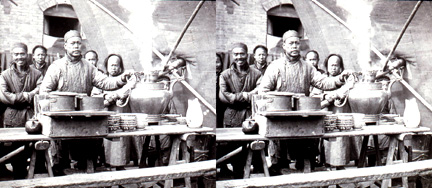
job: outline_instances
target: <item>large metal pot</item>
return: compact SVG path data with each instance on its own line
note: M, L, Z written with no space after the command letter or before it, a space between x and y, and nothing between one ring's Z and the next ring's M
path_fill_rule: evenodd
M166 83L147 82L143 82L137 81L135 88L132 89L130 94L129 103L132 113L158 114L162 114L163 110L167 108L170 101L172 97L172 88L175 83L175 81L170 84L168 87Z
M277 94L274 92L272 93L268 93L264 95L256 95L254 98L254 108L256 112L275 111L292 111L292 97L293 93L287 94L289 93L275 95Z
M42 112L53 112L70 111L74 111L76 106L75 96L71 95L57 95L50 94L46 95L39 95L38 100L39 105Z
M383 87L383 83L379 82L374 82L375 78L368 78L374 76L371 74L367 74L367 79L362 80L364 81L356 82L353 87L349 92L348 97L348 102L353 113L376 114L381 113L387 103L387 102L391 95L391 87L394 82L391 82L387 88Z

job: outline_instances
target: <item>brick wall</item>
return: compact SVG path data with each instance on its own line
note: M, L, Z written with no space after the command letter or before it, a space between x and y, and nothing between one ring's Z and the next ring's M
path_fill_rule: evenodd
M23 42L28 45L29 49L33 48L34 46L42 43L43 25L43 13L40 9L38 5L37 0L14 0L19 5L16 6L8 1L3 1L0 5L0 52L4 52L6 50L10 50L10 46L14 43L19 42Z
M262 5L263 0L235 0L241 5L239 6L228 0L216 0L216 30L217 44L216 51L225 51L230 50L231 44L238 42L243 42L249 47L249 53L252 53L253 48L257 45L262 44L266 45L267 19L267 14Z

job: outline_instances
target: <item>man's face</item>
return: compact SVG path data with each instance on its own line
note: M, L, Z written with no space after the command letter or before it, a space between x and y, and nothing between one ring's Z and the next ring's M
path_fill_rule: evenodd
M311 64L312 65L316 68L318 68L318 64L319 60L316 54L312 52L310 54L309 52L306 56L305 60L306 62Z
M254 58L256 61L258 63L262 65L266 64L266 62L267 54L265 50L261 48L257 48L259 49L256 49L254 56Z
M12 59L16 64L17 66L21 67L25 66L27 62L26 63L27 55L27 51L23 48L19 47L15 47L17 48L12 49Z
M328 66L327 70L328 72L331 76L335 76L341 73L341 70L340 61L339 57L335 56L331 56L328 61Z
M41 65L45 64L45 59L47 55L45 51L41 48L37 48L34 52L33 57L34 61L38 64Z
M81 49L82 41L80 37L72 37L65 41L64 47L68 54L73 57L76 57L81 55Z
M288 37L283 43L283 49L285 50L285 54L292 57L298 57L300 54L300 39L297 37Z
M234 59L234 63L236 63L237 67L240 67L244 65L245 63L246 65L247 54L246 50L240 47L237 47L232 50L232 51Z
M85 59L89 62L94 66L96 67L98 60L96 56L97 55L91 52L89 54L88 52L85 56Z
M107 66L108 74L112 76L116 76L120 74L121 70L120 63L120 59L116 56L111 56L108 60Z

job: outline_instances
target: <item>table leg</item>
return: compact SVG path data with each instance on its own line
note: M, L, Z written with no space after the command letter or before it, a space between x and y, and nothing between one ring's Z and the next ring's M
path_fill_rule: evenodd
M169 164L167 165L175 165L177 160L179 156L179 151L181 140L179 136L171 136L172 140L172 144L170 153ZM173 187L173 180L171 179L169 180L165 180L165 184L164 186L165 188L169 188Z
M185 163L189 163L190 159L190 155L187 149L188 149L187 147L187 143L186 141L182 141L181 144L182 151L183 157L183 161L184 159ZM190 177L186 177L185 179L184 177L185 185L185 186L189 188L193 187L191 185L191 179Z
M158 166L162 166L163 162L162 163L161 147L160 139L159 135L155 135L154 137L155 137L156 150L157 160L158 162L155 164Z
M140 161L139 168L144 168L148 167L147 162L146 164L146 160L148 153L148 149L151 137L152 136L146 136L145 139L144 143L141 157Z
M381 155L379 147L378 139L378 135L373 135L374 145L375 150L376 154L376 162L377 166L382 166Z
M253 152L252 149L248 148L248 154L246 164L244 170L244 177L242 178L246 179L250 177L250 169L252 162L252 156Z
M358 167L359 168L365 167L366 155L367 149L368 147L369 135L365 135L367 136L364 136L363 140L360 154L359 158Z
M308 159L304 159L304 167L303 172L306 173L310 173L311 171L311 161Z
M48 174L50 177L54 177L54 176L51 163L51 156L49 154L48 148L44 153L45 153L46 166L47 168Z
M406 155L408 155L405 149L404 143L403 141L399 141L398 146L398 151L401 158L403 162L403 163L407 163L408 161L408 156ZM404 187L408 187L408 177L402 177L403 188Z
M93 160L91 158L87 158L87 167L86 172L89 173L94 173L94 167Z
M29 170L28 169L27 179L33 179L34 175L35 166L36 160L36 150L33 146L32 148L32 153L30 161Z
M265 154L264 150L261 150L260 153L261 153L261 157L263 165L264 173L266 177L270 177L270 176L267 163L265 156Z
M391 135L390 137L390 141L389 148L386 161L386 166L388 165L392 165L393 163L394 152L395 152L397 145L397 138L395 136ZM382 182L381 188L386 188L391 187L391 179L384 179Z

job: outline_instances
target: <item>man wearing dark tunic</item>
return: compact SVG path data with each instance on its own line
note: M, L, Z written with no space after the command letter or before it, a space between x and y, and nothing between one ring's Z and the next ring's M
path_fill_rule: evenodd
M38 45L33 48L32 53L33 57L32 55L33 63L29 66L31 67L38 70L42 73L43 77L45 75L49 65L48 64L45 60L47 55L47 50L44 46L40 45Z
M224 127L241 127L242 122L251 115L251 106L250 102L251 100L252 94L257 93L255 89L257 85L258 80L261 76L261 72L253 68L250 68L246 60L247 56L247 46L242 43L238 43L234 45L232 50L234 61L230 68L222 72L220 76L220 86L219 97L221 101L227 105L227 108L224 114Z
M24 127L27 120L31 118L34 114L33 105L33 96L38 93L40 84L41 84L43 77L40 71L30 67L27 61L27 46L22 43L16 43L12 48L12 62L10 68L3 72L0 77L0 101L7 106L4 115L4 125L6 128L19 127ZM0 152L12 151L24 145L25 145L25 150L10 160L13 167L13 174L15 179L24 179L27 174L27 160L30 156L28 145L28 142L13 142L11 146L0 148Z
M251 115L251 100L252 94L256 93L257 82L261 75L260 71L254 68L250 68L246 60L248 53L247 46L242 43L236 43L232 49L234 61L230 68L222 72L220 76L219 83L220 88L219 93L220 101L226 105L223 121L223 126L227 128L234 127L241 127L244 120ZM231 158L231 165L232 163L235 178L243 178L243 168L245 164L245 160L246 150L243 150L242 154L236 156ZM217 154L222 156L227 153L241 146L245 143L231 142L227 145L222 144L217 149ZM221 166L221 173L223 174L227 170L226 166Z
M316 70L311 64L303 62L300 55L300 38L297 32L293 30L289 30L283 34L283 47L285 54L285 56L272 62L267 69L261 80L261 84L259 88L260 92L274 91L298 93L303 93L307 96L309 96L310 88L312 86L325 90L332 90L343 84L342 80L346 73L342 73L339 77L327 78ZM317 151L314 140L306 139L294 139L296 140L270 142L269 151L272 161L272 171L277 174L280 174L280 168L287 168L289 164L287 153L288 150L290 158L296 160L296 168L302 170L304 166L303 162L305 158L311 159L312 165Z
M250 66L260 71L262 76L264 74L268 66L267 59L266 61L268 54L268 50L265 46L261 45L259 45L255 47L253 51L254 55L254 64Z

